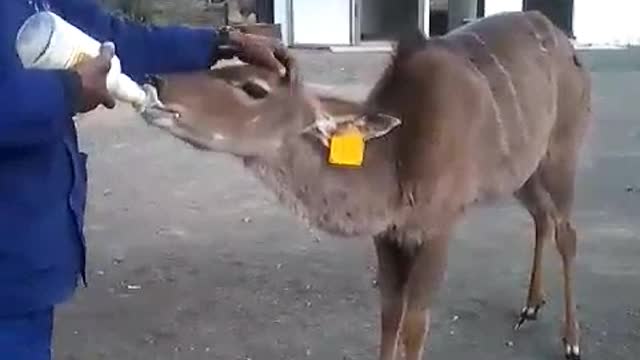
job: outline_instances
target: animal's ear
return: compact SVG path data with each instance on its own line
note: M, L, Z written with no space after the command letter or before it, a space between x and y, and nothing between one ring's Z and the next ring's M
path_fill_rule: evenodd
M279 55L277 59L285 65L286 73L282 80L285 84L292 85L298 85L300 81L300 77L298 65L296 59L290 56Z
M330 139L336 131L338 127L338 123L335 118L330 115L326 113L317 113L315 121L309 126L303 130L303 134L308 134L318 139L321 143L327 147L329 147L329 143Z
M315 122L302 132L313 136L320 140L325 147L329 147L331 137L354 126L362 133L365 141L376 138L382 137L401 124L401 120L395 117L382 113L367 115L358 117L354 115L335 117L325 113L317 113Z
M371 114L363 116L356 120L355 124L356 126L364 136L365 140L368 140L381 137L387 134L402 123L399 118L389 115L381 113Z

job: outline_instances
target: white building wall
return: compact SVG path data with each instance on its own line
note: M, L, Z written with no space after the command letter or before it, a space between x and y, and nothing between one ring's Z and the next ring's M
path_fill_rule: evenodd
M430 0L424 0L422 6L423 4L423 27L422 29L425 35L430 36L430 8L431 8L430 4Z
M640 44L640 0L574 0L574 34L579 44L604 45L623 45Z
M274 22L280 24L284 43L288 46L296 44L309 44L318 45L322 44L341 45L348 45L350 41L351 28L350 15L351 0L274 0Z
M574 6L573 27L578 43L594 45L640 45L640 0L574 0ZM292 1L294 17L293 30L295 43L345 45L350 44L350 0L288 0ZM507 11L521 11L523 0L485 0L485 16ZM275 21L281 24L284 38L289 45L287 35L291 26L288 22L286 0L275 0ZM429 7L425 5L424 12L425 26L424 30L428 34L429 22ZM427 4L431 1L425 0Z
M349 45L351 38L351 0L293 0L292 10L293 14L293 42L296 44L316 44L339 45Z
M485 17L496 14L502 12L518 11L522 11L523 7L523 0L485 0Z
M274 23L280 24L283 41L283 43L289 47L291 39L289 39L289 24L287 10L287 0L274 0Z

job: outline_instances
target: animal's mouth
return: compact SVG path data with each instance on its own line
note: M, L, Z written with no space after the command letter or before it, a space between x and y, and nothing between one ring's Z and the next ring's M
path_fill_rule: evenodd
M159 98L156 87L150 84L146 84L142 86L147 96L145 104L139 109L139 111L143 119L150 125L162 128L168 128L174 126L176 122L181 116L180 112L165 105Z

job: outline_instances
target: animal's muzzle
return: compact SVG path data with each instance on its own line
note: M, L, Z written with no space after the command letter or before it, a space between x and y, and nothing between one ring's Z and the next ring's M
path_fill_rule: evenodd
M148 83L142 86L147 96L145 103L139 111L141 116L150 125L161 127L166 127L173 126L176 120L180 117L180 113L165 106L159 99L157 88L153 84Z

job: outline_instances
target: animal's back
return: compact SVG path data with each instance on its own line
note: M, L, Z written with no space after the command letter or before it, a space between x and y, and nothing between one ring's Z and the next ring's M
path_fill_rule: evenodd
M584 113L588 107L588 78L578 61L574 50L566 35L539 11L500 14L462 27L442 38L443 42L470 60L473 69L486 83L484 111L477 122L481 136L475 137L476 170L480 197L509 194L519 188L535 170L551 146L562 141L561 137L569 129L583 129L586 116L575 116L571 111ZM492 149L499 149L499 156L486 156Z
M418 36L409 37L399 42L394 61L370 95L368 102L402 117L403 125L396 133L398 174L402 195L409 203L422 203L434 208L449 206L452 211L475 201L511 195L530 177L551 148L562 149L579 142L581 129L585 128L589 86L586 71L580 67L569 39L540 12L517 12L492 16L467 25L445 36L428 39Z

